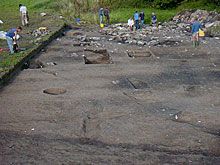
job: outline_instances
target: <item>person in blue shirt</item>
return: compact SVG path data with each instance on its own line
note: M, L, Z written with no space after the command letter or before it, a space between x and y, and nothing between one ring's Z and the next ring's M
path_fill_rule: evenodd
M99 20L100 26L103 22L104 11L103 8L100 8L99 11Z
M152 26L156 27L157 22L157 18L155 13L152 13L151 22L152 22Z
M17 44L17 38L18 32L19 34L22 30L22 28L20 27L16 27L18 28L13 28L9 30L6 34L6 38L9 49L11 54L15 53L14 52L13 45L16 44Z
M136 11L134 15L135 26L136 30L139 29L139 15L137 11Z
M199 29L203 28L202 27L201 23L199 22L197 16L196 18L195 16L194 21L192 25L192 38L193 46L195 47L199 46Z

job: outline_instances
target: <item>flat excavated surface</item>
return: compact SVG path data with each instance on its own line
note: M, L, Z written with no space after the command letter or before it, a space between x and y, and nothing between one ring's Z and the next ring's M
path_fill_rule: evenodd
M13 164L199 164L220 164L220 69L219 49L219 40L215 45L209 44L203 44L197 49L193 49L188 41L178 46L164 47L154 47L150 48L151 53L146 56L139 55L134 58L129 57L127 52L140 52L140 46L121 44L107 41L108 36L102 36L95 30L81 30L77 33L91 37L101 37L91 45L79 46L73 46L75 35L70 31L64 37L54 41L43 51L38 59L45 64L45 68L24 70L7 86L0 93L0 165ZM82 56L90 57L91 52L85 51L84 48L99 49L107 49L113 63L106 64L96 64L86 65ZM66 89L66 93L55 95L45 94L44 90L50 88ZM144 51L149 50L145 46ZM54 61L58 65L52 65Z

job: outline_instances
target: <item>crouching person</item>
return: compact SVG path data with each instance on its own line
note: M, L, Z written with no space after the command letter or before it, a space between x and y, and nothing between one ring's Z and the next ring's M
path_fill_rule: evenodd
M17 28L10 29L6 34L6 38L9 49L11 54L15 53L15 51L13 47L16 47L13 45L17 45L17 41L18 35L22 30L22 29L21 27L17 27Z
M130 29L130 31L133 31L134 23L134 21L131 17L128 21L128 25Z

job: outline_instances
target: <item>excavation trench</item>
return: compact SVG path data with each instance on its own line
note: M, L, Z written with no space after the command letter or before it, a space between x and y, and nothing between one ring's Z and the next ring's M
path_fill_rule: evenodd
M29 62L28 69L22 71L11 84L0 92L0 149L5 164L29 164L33 163L42 164L81 164L148 164L178 164L203 163L216 164L220 163L219 140L219 103L217 99L219 90L219 72L215 66L210 63L209 57L204 55L201 63L193 63L188 58L179 56L177 46L169 48L170 56L166 54L167 48L152 48L154 54L148 49L133 45L119 44L115 42L110 42L106 36L99 33L96 28L84 28L65 32L65 35L55 40L32 59L35 63L32 68ZM190 44L185 43L186 49L193 51ZM213 61L211 63L219 64L216 56ZM195 56L194 59L201 59L201 56ZM85 44L75 45L78 41ZM203 55L200 51L197 55Z

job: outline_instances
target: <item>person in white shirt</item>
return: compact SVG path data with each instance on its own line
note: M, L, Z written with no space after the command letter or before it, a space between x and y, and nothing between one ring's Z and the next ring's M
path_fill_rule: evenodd
M28 25L28 14L26 6L25 6L21 4L19 4L19 6L21 17L22 25L24 26Z
M130 29L130 31L133 31L134 21L131 17L128 21L128 25Z

